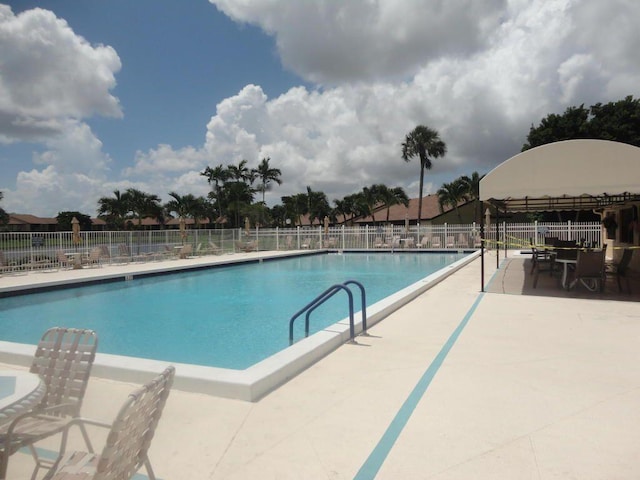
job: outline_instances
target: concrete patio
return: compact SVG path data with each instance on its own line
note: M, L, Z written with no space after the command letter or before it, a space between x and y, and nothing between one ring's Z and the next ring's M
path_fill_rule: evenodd
M370 329L370 336L358 338L357 345L346 344L254 404L173 389L149 454L159 479L440 479L634 479L640 477L640 329L640 302L616 293L615 300L593 296L545 295L541 276L536 295L528 294L525 258L503 259L497 272L495 253L488 252L485 264L487 293L480 293L480 259L471 263ZM84 416L111 421L129 392L138 385L92 377L83 409ZM22 452L11 457L9 477L13 479L29 478L33 461ZM55 450L55 442L47 441L42 448ZM24 368L1 364L2 368Z

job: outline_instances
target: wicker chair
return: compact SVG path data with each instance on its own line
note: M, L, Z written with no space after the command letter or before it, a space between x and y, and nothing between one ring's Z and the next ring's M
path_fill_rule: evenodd
M97 335L91 330L55 327L46 331L37 345L30 371L41 376L46 387L46 394L38 407L32 411L16 417L11 423L0 425L0 479L6 478L9 456L23 447L29 447L36 463L32 478L36 477L38 470L50 466L51 462L38 456L34 443L63 431L72 418L79 416L82 403L86 390L98 343ZM90 446L89 439L85 429L81 429L86 442Z
M86 419L78 418L68 425L90 425L111 428L101 454L76 451L66 453L65 450L69 429L65 430L60 455L54 466L45 476L43 480L106 480L111 479L124 480L131 479L144 463L149 480L156 479L148 457L148 451L172 385L175 372L174 367L170 366L164 372L142 387L131 393L111 425Z

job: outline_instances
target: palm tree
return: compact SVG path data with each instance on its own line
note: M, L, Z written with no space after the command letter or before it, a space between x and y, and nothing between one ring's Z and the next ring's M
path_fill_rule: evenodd
M128 207L128 212L131 212L134 218L138 219L138 228L141 228L142 217L152 217L162 221L163 217L162 212L162 208L160 204L160 199L157 195L144 192L134 188L128 188L122 196Z
M214 190L209 194L209 198L215 200L218 209L217 214L219 218L223 216L221 192L221 188L228 179L230 174L228 170L224 168L222 164L221 164L213 168L207 166L201 175L206 176L209 184L213 184Z
M101 197L98 201L98 216L104 219L110 227L120 230L124 228L126 216L129 211L126 199L120 192L119 190L113 190L114 197Z
M179 218L193 218L197 228L199 225L199 220L206 217L206 209L207 201L202 197L196 197L192 194L187 194L182 196L174 192L170 192L169 195L174 199L167 202L164 207L168 214L175 212Z
M313 224L314 219L317 219L320 224L323 221L325 216L329 216L331 213L331 209L325 192L313 191L307 185L307 212L309 215L310 224Z
M418 125L405 137L405 141L402 145L402 158L408 163L412 157L418 156L420 160L419 206L418 209L418 224L421 223L422 205L424 178L424 170L432 168L431 158L437 158L446 155L446 144L441 140L437 131L423 125Z
M437 192L440 209L440 213L444 213L444 207L448 205L454 208L458 217L460 223L463 223L458 208L458 203L467 199L467 184L460 179L458 179L450 183L445 183Z
M466 188L467 192L466 196L466 200L473 200L475 204L474 207L474 215L475 221L479 223L481 221L480 202L479 203L480 193L479 188L480 180L485 176L480 174L477 172L473 172L471 176L463 176L459 179L466 184Z
M384 191L388 190L386 186L381 184L376 184L369 187L364 187L361 193L360 200L361 214L365 216L371 216L374 224L375 224L375 209L382 201L384 195Z
M386 215L386 222L390 222L389 221L390 206L401 204L408 208L409 204L409 199L407 195L404 190L400 187L390 188L385 187L381 192L380 198L386 207L387 214Z
M9 214L2 208L0 208L0 224L1 224L5 225L9 223ZM0 200L4 199L3 198L3 192L0 192Z
M281 175L281 170L276 168L271 168L269 164L270 160L270 156L265 158L264 157L256 170L255 168L255 173L260 181L260 186L256 189L262 193L262 202L265 203L265 193L270 190L270 183L274 182L280 185L282 184Z

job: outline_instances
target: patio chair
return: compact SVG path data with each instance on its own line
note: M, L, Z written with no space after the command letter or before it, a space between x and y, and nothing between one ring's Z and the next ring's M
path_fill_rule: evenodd
M376 237L374 238L373 247L376 248L382 248L384 244L381 238L382 237Z
M615 276L617 283L619 292L622 292L621 278L625 279L627 287L627 293L631 295L631 290L628 273L629 273L629 267L633 254L633 250L629 248L625 248L623 251L623 255L618 263L607 263L605 267L605 276Z
M533 288L537 288L538 279L540 271L547 271L552 274L554 266L554 261L553 257L548 249L538 249L536 245L530 239L532 254L531 262L532 264L530 274L534 274L533 284Z
M405 248L414 248L415 246L413 237L407 237L405 240Z
M92 451L74 451L66 452L69 428L64 431L60 454L53 467L43 479L48 480L105 480L109 479L120 480L130 480L144 465L149 479L156 480L148 455L149 448L172 386L176 368L170 365L158 376L130 394L112 424L81 418L75 419L69 426L77 425L83 427L87 425L109 428L109 433L101 453L97 454Z
M179 250L178 257L181 259L186 259L193 255L193 248L191 244L186 244L182 246L183 247Z
M0 273L17 269L18 266L16 262L9 262L6 257L3 251L0 250Z
M0 425L0 478L6 478L9 456L23 447L28 447L36 463L32 477L35 478L39 469L48 467L52 462L39 456L34 443L64 431L71 420L79 415L97 349L98 341L96 333L91 330L56 327L46 331L38 343L30 369L31 373L39 374L46 386L46 394L38 407L32 411L16 417L11 423ZM81 426L82 435L90 449L91 445L86 430Z
M581 250L577 251L577 257L574 280L569 286L570 290L579 282L583 284L590 291L600 290L600 292L604 291L605 275L605 250Z
M290 235L287 235L285 239L285 248L288 250L290 250L294 248L293 239L294 238Z
M304 238L301 244L301 248L308 249L312 248L312 242L310 238L306 237L307 238Z
M57 262L59 268L69 268L67 269L73 268L73 260L67 256L63 250L58 250L56 253Z
M482 240L480 235L476 234L473 239L473 248L481 248L482 246Z
M92 248L87 259L82 262L84 265L101 267L101 259L103 252L102 247L98 246L93 248Z
M432 235L431 238L430 243L432 248L441 248L441 241L439 236L437 235Z
M463 233L459 233L457 239L456 246L459 247L467 248L469 245L469 240L468 235L467 235Z

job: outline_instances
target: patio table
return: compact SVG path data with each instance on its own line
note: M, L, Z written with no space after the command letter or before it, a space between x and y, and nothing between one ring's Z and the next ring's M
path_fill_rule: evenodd
M40 377L33 373L23 371L5 370L0 370L0 425L9 422L17 416L28 411L37 406L46 393L46 386Z

